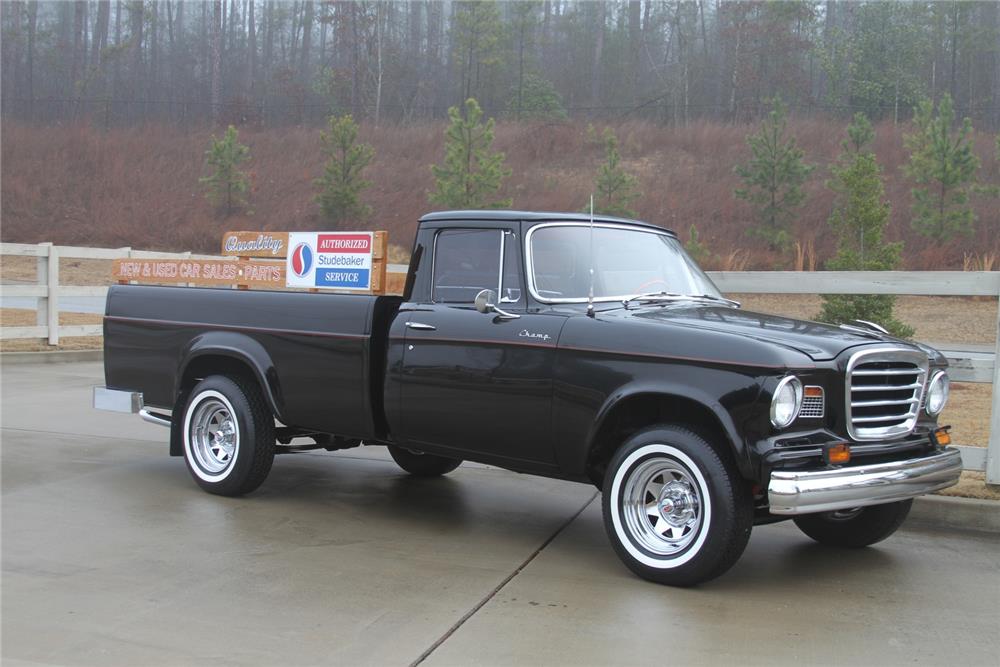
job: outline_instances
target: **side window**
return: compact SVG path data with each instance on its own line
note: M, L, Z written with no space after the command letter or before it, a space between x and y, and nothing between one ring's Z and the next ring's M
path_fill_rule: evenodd
M432 301L446 303L472 303L479 292L484 289L498 290L500 268L501 234L498 230L475 229L471 230L454 229L441 231L436 238L434 262Z

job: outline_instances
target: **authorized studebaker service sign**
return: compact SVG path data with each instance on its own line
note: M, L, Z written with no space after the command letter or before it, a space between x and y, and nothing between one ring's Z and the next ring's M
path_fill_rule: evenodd
M288 238L288 253L286 261L286 283L287 287L359 290L371 290L374 232L291 232Z

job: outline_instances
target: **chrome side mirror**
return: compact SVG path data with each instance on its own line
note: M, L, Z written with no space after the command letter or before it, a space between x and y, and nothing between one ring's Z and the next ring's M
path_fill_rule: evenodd
M475 298L475 307L478 312L485 314L491 313L495 308L497 296L495 292L489 289L485 289L480 291Z
M475 298L474 304L477 311L484 314L494 313L502 319L518 319L520 315L506 312L500 309L496 305L497 295L493 290L485 289L479 292Z

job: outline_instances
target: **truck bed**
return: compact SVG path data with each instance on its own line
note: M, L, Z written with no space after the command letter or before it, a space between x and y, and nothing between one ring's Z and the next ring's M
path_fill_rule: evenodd
M279 420L289 426L358 438L375 438L385 435L382 389L388 324L402 299L395 297L317 293L128 285L119 285L109 289L104 323L105 373L108 387L142 392L146 405L171 410L182 385L210 355L228 357L227 362L242 364L257 375Z

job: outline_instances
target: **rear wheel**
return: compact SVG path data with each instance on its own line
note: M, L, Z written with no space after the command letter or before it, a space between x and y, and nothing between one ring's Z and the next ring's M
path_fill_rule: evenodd
M799 529L809 537L824 545L853 548L865 547L888 538L900 527L908 515L913 499L903 501L860 508L796 516L794 520Z
M227 496L236 496L248 493L259 487L269 473L275 452L274 418L258 386L245 378L216 375L205 378L194 387L184 410L182 431L184 458L190 473L199 486L210 493Z
M752 500L746 484L735 469L700 436L682 427L664 425L643 430L627 440L611 459L605 477L602 500L605 527L616 553L633 572L650 581L677 586L691 586L721 575L736 562L746 547L752 526L753 513Z
M438 476L449 473L459 467L462 460L412 451L395 445L387 445L390 454L396 463L405 471L413 475L427 477Z

